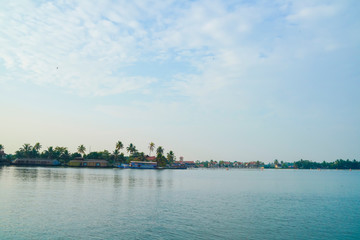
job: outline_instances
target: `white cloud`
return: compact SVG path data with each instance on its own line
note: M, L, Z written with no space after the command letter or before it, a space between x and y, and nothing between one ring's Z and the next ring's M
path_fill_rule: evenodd
M161 84L176 94L195 97L204 96L225 88L231 89L237 84L248 81L243 77L246 72L255 67L261 68L264 64L288 62L295 57L304 58L317 52L332 51L342 46L330 28L319 31L323 25L317 23L316 28L310 26L319 19L335 17L341 9L340 4L282 1L278 4L248 4L236 3L231 6L221 1L199 1L179 3L173 1L151 2L137 1L133 2L91 1L73 1L34 3L30 1L4 3L0 11L0 45L0 55L7 70L2 75L3 79L19 79L40 84L53 84L68 89L77 94L108 95L132 91L142 92L158 86L153 83ZM180 69L174 73L172 78L164 79L160 76L150 76L143 74L139 62L162 62L170 61L187 63L192 69ZM137 71L130 73L125 72L128 66L133 66ZM299 27L289 27L288 22L300 24ZM301 27L306 23L307 29Z
M312 6L308 7L306 6L299 9L293 14L290 15L286 18L290 21L295 21L293 22L300 21L305 21L321 19L335 16L339 11L339 6L329 5L322 5L318 6Z
M83 2L79 5L74 4L70 6L57 3L46 3L36 6L27 1L23 4L11 4L4 8L2 14L2 24L0 35L0 44L5 47L0 49L0 56L5 60L6 75L21 75L21 79L41 84L48 83L71 89L80 94L113 94L136 89L141 89L155 80L146 76L127 76L123 74L113 74L120 68L133 63L138 59L140 54L139 43L142 39L136 39L136 34L132 34L126 31L142 32L137 28L136 21L129 21L131 26L123 25L118 26L114 23L104 18L106 4L99 6L89 3Z

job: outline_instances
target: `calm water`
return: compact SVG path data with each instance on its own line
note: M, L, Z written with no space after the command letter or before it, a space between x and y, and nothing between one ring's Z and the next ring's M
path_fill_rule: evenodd
M30 167L1 167L0 172L0 239L360 239L360 171L355 171L253 170L142 170L52 168Z

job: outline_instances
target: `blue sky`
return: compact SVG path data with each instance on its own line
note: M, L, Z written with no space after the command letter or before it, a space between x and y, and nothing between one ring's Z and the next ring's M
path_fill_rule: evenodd
M93 151L107 149L112 151L116 141L121 140L124 144L134 143L140 151L147 152L148 143L152 141L188 160L272 161L276 159L287 161L304 159L333 161L338 158L360 159L360 78L360 22L358 1L287 1L100 1L64 1L13 1L0 3L0 106L1 110L0 141L8 152L13 152L24 143L42 142L43 146L67 146L72 152L82 143Z

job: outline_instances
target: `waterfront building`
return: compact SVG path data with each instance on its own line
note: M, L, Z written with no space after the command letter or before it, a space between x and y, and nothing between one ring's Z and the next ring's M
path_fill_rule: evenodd
M179 160L181 161L174 161L174 165L177 166L184 166L188 168L196 167L196 163L193 161L183 161Z
M17 158L10 164L15 165L25 165L42 166L59 166L60 164L60 162L58 160L50 159L30 158Z
M108 161L100 159L87 159L85 160L81 158L76 158L76 159L69 161L68 166L71 167L107 167L109 166Z
M154 156L146 156L146 160L148 161L155 162L156 161L156 157Z

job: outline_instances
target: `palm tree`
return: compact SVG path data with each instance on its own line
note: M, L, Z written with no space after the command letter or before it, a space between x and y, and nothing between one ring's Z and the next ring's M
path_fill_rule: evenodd
M101 152L101 155L102 159L109 160L111 155L111 153L107 150L105 150Z
M38 141L34 146L32 150L33 154L34 157L38 157L40 152L41 147L42 147L40 143Z
M144 152L140 152L142 153L139 153L138 157L139 161L145 161L146 159Z
M159 146L156 150L157 154L156 159L157 165L161 167L165 167L166 165L167 160L166 159L163 155L164 150L163 147Z
M66 147L62 147L56 146L54 150L54 151L56 158L60 158L62 159L68 154L67 149Z
M24 154L28 159L32 150L32 146L29 144L24 144L22 148L19 150L23 151Z
M279 164L279 162L276 158L274 161L274 165L277 167Z
M155 144L152 142L150 142L149 147L149 151L150 149L149 157L151 154L151 152L153 152L155 148Z
M161 155L162 157L164 150L162 146L160 146L156 149L157 155Z
M127 153L128 151L131 155L137 151L135 145L134 146L131 142L127 148L126 147L127 151Z
M63 162L65 162L70 159L70 155L67 148L66 147L62 147L56 146L54 150L54 155L55 157Z
M39 152L42 147L40 143L38 142L34 145L33 149L35 149L35 151Z
M45 156L46 155L48 159L52 159L55 153L54 148L51 146L49 147L48 148L45 152Z
M78 153L80 153L83 157L84 152L85 154L86 149L84 145L80 145L77 149Z
M113 154L115 158L116 163L119 155L119 150L116 148L113 153Z
M172 164L176 158L173 152L174 151L169 151L171 152L167 153L167 159L169 164Z
M122 142L120 141L119 140L116 144L116 150L118 150L118 152L122 150L120 149L124 149L122 148L124 147Z

